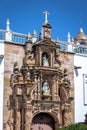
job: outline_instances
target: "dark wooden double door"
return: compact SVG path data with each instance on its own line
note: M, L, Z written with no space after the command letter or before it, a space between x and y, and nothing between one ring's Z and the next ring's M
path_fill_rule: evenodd
M54 120L52 116L46 113L40 113L38 114L33 118L32 123L32 129L35 130L55 130L55 124Z

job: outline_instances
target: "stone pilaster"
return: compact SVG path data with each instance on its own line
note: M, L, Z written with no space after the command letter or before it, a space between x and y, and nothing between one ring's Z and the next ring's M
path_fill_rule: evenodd
M30 130L31 128L31 114L32 106L29 104L27 104L25 108L25 130Z
M56 81L56 77L54 77L52 81L52 99L54 100L58 100L58 82Z
M67 125L71 124L71 113L70 106L68 105L66 105L64 111L64 116L63 114L64 122L64 126L69 126Z
M16 107L14 116L15 120L15 130L20 130L20 125L21 119L20 121L21 117L20 119L20 113Z
M41 99L41 90L40 85L41 87L40 82L40 77L38 77L38 85L37 83L38 87L38 99Z
M39 57L38 61L40 62L40 66L42 66L42 51L43 50L39 49Z
M53 64L53 55L51 51L50 58L50 65L52 68Z
M14 125L12 114L12 110L9 115L9 117L7 123L9 127L9 130L13 130L13 123Z

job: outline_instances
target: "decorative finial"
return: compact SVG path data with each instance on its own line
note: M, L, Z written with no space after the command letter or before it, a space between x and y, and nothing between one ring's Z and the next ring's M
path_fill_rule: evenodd
M10 24L9 19L7 19L6 26L6 30L9 31L10 31Z
M74 42L74 39L73 36L71 41Z
M72 40L70 38L71 36L69 31L67 36L68 40L66 41L70 42Z
M27 36L28 38L32 38L31 37L30 31Z
M56 38L55 42L57 46L59 44L59 40L57 36L57 40Z
M37 34L35 29L32 35L32 41L33 43L37 41Z
M45 14L45 23L48 23L48 14L50 14L46 11L42 13Z
M34 30L33 34L36 35L37 35L36 30Z
M84 32L82 28L83 27L81 27L79 32L82 33Z
M57 36L56 42L59 42L59 40Z
M27 35L26 41L30 40L31 38L30 31Z

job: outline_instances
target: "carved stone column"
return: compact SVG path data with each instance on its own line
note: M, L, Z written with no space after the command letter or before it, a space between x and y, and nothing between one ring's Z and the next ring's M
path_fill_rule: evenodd
M39 63L38 58L39 60L39 57L38 50L35 51L36 55L35 64L38 65Z
M40 61L40 66L42 66L42 51L39 47L39 57L38 61Z
M32 106L30 104L26 104L25 109L25 130L30 130L31 126L31 114Z
M11 111L7 122L8 124L10 129L8 130L13 130L13 122L12 111Z
M37 74L38 73L34 72L34 80L35 84L34 95L34 99L37 99L38 97L38 83L37 78Z
M59 107L58 112L58 128L61 128L62 126L62 104L59 104L58 109Z
M55 92L56 94L55 86L56 88L55 84L55 80L53 78L52 83L52 99L55 100Z
M43 77L42 72L41 74L40 85L40 95L42 99L42 89Z
M38 87L38 99L41 99L41 93L40 82L40 77L38 77L38 85L37 83Z
M54 76L52 82L52 99L54 100L58 100L58 84L56 80L56 76Z
M66 106L65 107L64 114L63 119L64 117L64 126L69 126L67 125L71 124L71 113L70 106L68 105Z
M52 68L53 64L53 53L51 51L50 56L50 65Z
M16 108L14 113L15 123L15 130L20 130L20 111Z

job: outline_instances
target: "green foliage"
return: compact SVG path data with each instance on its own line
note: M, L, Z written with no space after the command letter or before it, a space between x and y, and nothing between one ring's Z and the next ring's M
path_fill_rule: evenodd
M86 124L82 124L78 123L80 124L74 124L64 127L58 130L87 130L87 125Z

